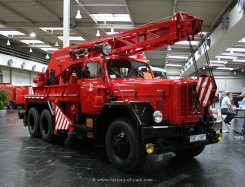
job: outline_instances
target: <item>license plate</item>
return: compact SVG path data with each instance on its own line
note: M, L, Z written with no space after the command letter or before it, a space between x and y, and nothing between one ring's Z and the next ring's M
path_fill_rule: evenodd
M194 142L206 140L206 134L200 134L198 135L194 135L190 136L190 142Z

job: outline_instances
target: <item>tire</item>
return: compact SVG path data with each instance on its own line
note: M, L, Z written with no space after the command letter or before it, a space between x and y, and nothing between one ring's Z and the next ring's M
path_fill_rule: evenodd
M41 114L40 119L40 130L41 136L43 140L50 143L54 141L54 125L52 117L49 111L50 110L44 109Z
M204 150L205 146L206 145L195 147L194 148L186 149L173 152L175 153L177 157L185 159L192 158L198 155Z
M40 137L40 128L39 124L40 114L36 108L35 107L31 107L28 113L27 120L27 124L29 132L32 137Z
M144 166L144 162L146 157L146 153L141 145L135 129L134 129L132 124L133 124L132 120L131 120L127 118L121 118L116 120L111 123L107 130L105 139L106 151L108 156L114 167L127 172L136 170L143 166Z

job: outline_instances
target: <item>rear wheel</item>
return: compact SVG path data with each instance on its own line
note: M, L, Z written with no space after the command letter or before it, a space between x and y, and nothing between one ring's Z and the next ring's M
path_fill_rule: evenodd
M195 147L194 148L186 149L173 152L175 153L177 157L185 159L192 158L198 155L204 150L205 146L206 145Z
M110 160L115 167L121 170L126 171L131 171L135 170L144 165L145 157L146 159L146 154L141 146L140 142L137 136L136 131L132 124L133 123L131 119L126 118L122 118L116 120L112 122L108 128L105 141L107 154Z
M44 109L41 114L40 119L40 130L42 139L47 142L52 142L54 139L54 126L51 114L50 114L49 110L45 109Z
M29 132L32 137L40 137L40 128L39 123L40 115L38 111L35 107L31 107L28 113L27 120L27 124Z

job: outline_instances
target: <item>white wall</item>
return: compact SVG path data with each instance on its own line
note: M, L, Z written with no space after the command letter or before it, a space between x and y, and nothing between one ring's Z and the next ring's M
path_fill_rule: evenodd
M219 91L223 91L238 92L242 92L240 91L245 90L245 78L232 78L228 79L222 78L215 78L217 86L217 90Z
M12 68L0 66L0 70L2 71L3 75L3 82L6 83L12 83L14 85L23 85L21 86L28 85L34 85L33 82L33 78L34 78L37 76L37 72L28 71L19 69ZM11 69L12 71L12 82L11 79Z
M33 82L33 78L35 78L36 77L38 72L41 72L47 68L47 65L40 63L11 56L10 55L0 54L0 70L2 71L3 77L3 82L6 83L11 83L14 85L34 85ZM12 63L11 68L8 64L8 61L11 59L12 61ZM22 62L23 63L25 63L25 67L21 67ZM32 69L32 68L35 64L35 69Z

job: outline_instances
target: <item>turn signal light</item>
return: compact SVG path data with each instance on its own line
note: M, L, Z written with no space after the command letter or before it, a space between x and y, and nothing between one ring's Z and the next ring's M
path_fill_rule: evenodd
M155 149L154 144L147 144L146 147L146 151L148 154L152 154L153 153Z

